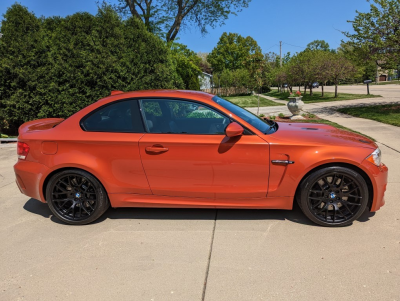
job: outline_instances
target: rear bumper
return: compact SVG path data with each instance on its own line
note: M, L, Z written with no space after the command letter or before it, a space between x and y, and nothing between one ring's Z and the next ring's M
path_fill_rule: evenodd
M384 195L387 187L388 171L387 166L383 164L378 167L368 161L364 160L362 163L362 167L367 171L367 173L370 177L373 187L373 199L370 210L372 212L379 210L385 203Z
M49 172L49 168L42 164L36 162L32 162L23 160L19 160L14 166L14 170L16 175L16 181L17 185L22 193L28 196L41 201L45 203L45 199L42 190L43 183L45 178Z

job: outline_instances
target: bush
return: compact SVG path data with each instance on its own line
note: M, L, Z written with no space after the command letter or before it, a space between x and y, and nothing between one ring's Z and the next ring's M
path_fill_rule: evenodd
M15 132L20 124L33 119L51 117L60 117L65 118L97 100L110 94L110 90L121 90L126 91L152 89L171 89L184 87L182 80L177 74L170 50L161 39L147 31L142 23L133 18L122 20L110 6L103 5L95 16L85 13L79 13L63 18L38 18L24 7L15 3L7 10L1 25L1 31L3 36L0 40L0 128Z

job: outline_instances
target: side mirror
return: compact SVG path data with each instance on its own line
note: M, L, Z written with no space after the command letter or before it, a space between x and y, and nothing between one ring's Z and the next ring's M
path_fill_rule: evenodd
M243 134L244 130L244 128L239 124L235 122L232 122L226 127L225 132L227 137L233 137L240 136Z

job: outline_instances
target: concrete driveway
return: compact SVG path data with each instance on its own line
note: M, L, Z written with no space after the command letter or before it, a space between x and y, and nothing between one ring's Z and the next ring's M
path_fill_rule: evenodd
M380 144L385 161L390 171L385 206L375 214L367 212L351 226L343 228L323 228L310 223L296 206L293 211L271 210L111 209L98 222L85 226L70 226L59 223L52 215L47 205L21 194L15 184L12 166L16 162L15 145L0 145L0 300L255 300L400 300L400 138L393 131L391 147ZM368 128L363 127L364 133L369 134Z

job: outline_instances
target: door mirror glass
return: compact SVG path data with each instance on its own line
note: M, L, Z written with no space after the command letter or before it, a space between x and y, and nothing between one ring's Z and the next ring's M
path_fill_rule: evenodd
M234 137L243 135L244 129L241 125L235 122L231 122L226 128L225 132L227 137Z

